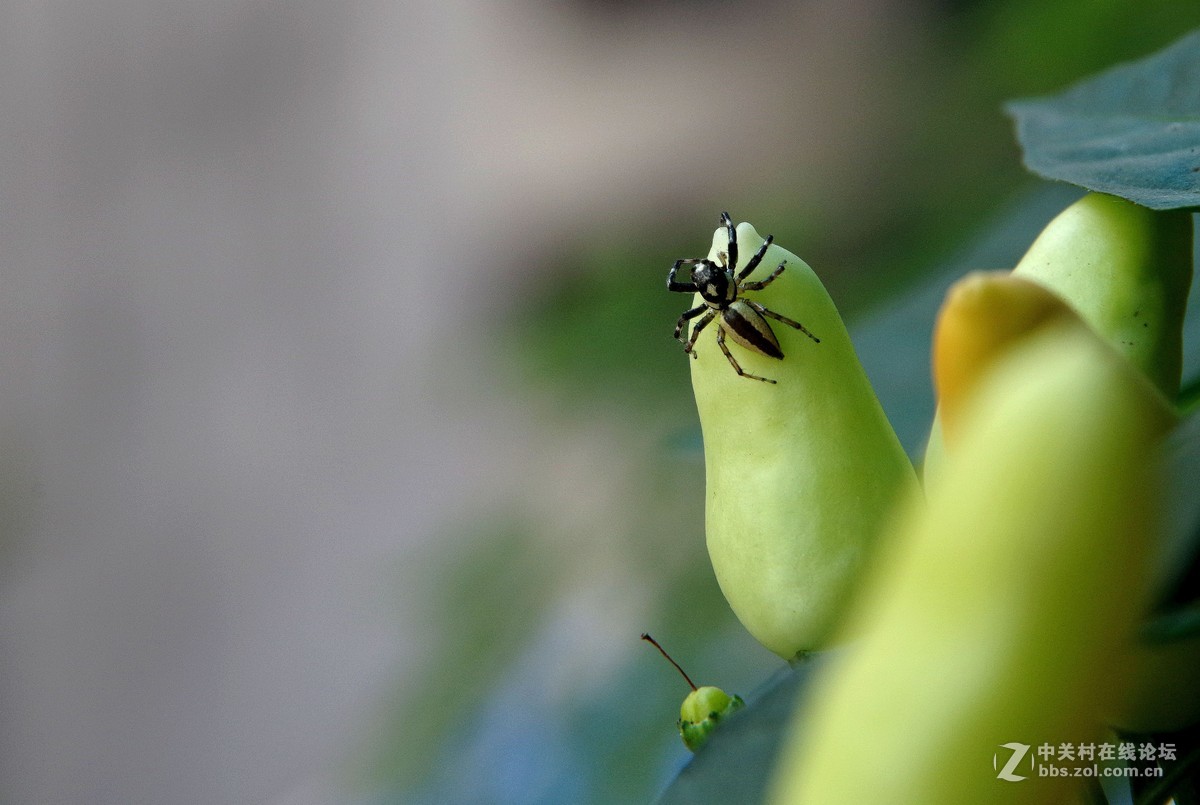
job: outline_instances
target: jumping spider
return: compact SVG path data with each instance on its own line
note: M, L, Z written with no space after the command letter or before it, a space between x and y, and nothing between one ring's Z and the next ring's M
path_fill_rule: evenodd
M700 332L719 315L716 343L739 376L774 384L775 380L744 372L725 344L726 332L737 343L750 350L780 360L784 356L777 339L765 317L769 317L801 331L816 343L821 341L799 323L783 316L750 299L740 298L739 294L760 290L776 279L785 270L785 260L766 279L754 282L744 281L758 266L774 238L769 236L743 269L735 275L738 257L737 235L728 212L722 212L721 222L728 232L727 252L718 253L721 264L705 259L682 259L675 262L668 275L667 286L670 292L700 293L703 303L682 313L675 328L674 337L684 343L684 351L695 358L694 346ZM676 282L676 273L682 265L692 265L691 282ZM701 314L688 339L684 340L683 335L687 322Z

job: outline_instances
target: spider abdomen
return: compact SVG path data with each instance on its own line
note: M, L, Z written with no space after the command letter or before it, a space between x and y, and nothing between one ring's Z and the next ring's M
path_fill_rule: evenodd
M721 314L720 324L734 341L748 349L773 358L780 359L784 357L777 338L765 318L745 301L738 298L726 307Z

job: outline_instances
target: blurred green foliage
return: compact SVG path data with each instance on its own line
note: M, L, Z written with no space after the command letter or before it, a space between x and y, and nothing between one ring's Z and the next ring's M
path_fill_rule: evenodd
M688 366L673 349L646 348L650 345L670 343L671 328L681 309L682 296L665 292L666 270L653 270L686 255L673 255L670 243L705 242L693 232L690 237L661 238L613 243L611 238L571 259L570 269L556 276L554 282L535 295L534 308L509 325L515 329L509 342L515 347L523 387L533 386L573 407L583 405L600 407L618 405L624 410L637 412L675 408L687 413L691 401L678 393L688 385Z
M387 718L378 737L379 749L377 773L384 779L420 779L437 759L441 747L435 742L415 739L410 725L417 724L430 734L447 735L460 723L469 722L483 695L495 684L497 671L513 663L523 650L522 645L536 631L552 598L553 568L540 561L527 524L518 517L503 516L473 525L476 533L459 535L446 543L454 548L423 563L421 575L407 574L400 580L420 609L415 614L437 625L447 639L434 642L441 650L424 658L422 695L412 696L407 691L394 707L404 718Z

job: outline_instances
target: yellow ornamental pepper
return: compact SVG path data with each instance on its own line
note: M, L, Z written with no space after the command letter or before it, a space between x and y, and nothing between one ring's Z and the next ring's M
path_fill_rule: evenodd
M938 415L945 441L953 444L959 421L965 414L980 382L1003 356L1023 340L1054 326L1088 327L1081 317L1060 296L1038 283L1010 272L972 272L949 288L935 326L933 353L933 377L938 399ZM1146 380L1138 380L1136 374L1130 372L1130 382L1139 384L1160 409L1163 421L1175 422L1175 416L1168 400Z
M1085 327L1079 316L1057 295L1035 281L1014 276L1011 272L993 271L968 274L949 288L935 325L932 361L932 371L938 406L926 449L922 471L924 485L928 490L937 484L945 467L945 452L954 446L960 419L978 382L1009 349L1044 326L1070 320Z
M1018 341L1037 331L1040 327L1077 317L1062 299L1035 282L1016 277L1006 272L977 272L966 276L949 289L935 326L932 368L943 438L952 441L971 395L980 380L1000 357Z
M736 615L756 640L785 659L826 646L894 498L917 487L914 471L882 410L850 342L844 323L820 280L803 260L760 236L748 222L734 226L726 214L706 260L680 260L668 280L671 290L696 291L692 309L680 320L679 338L692 342L692 381L704 439L707 481L706 522L707 545L717 580ZM690 265L691 279L677 279L676 271Z
M1037 281L1059 294L1094 328L1148 375L1168 398L1174 400L1180 385L1183 320L1193 271L1192 250L1193 231L1192 216L1188 210L1155 211L1114 196L1091 192L1057 216L1040 234L1014 270L1014 274Z
M1123 676L1116 662L1131 639L1147 597L1150 557L1156 545L1156 442L1171 420L1143 377L1085 326L1069 321L1047 327L1007 351L978 383L963 414L957 447L948 457L943 479L929 491L927 505L911 505L857 604L847 631L857 638L842 661L822 677L797 716L795 734L782 753L770 801L777 804L876 801L882 790L889 804L1063 802L1081 778L1039 776L1027 763L1000 779L1017 744L1031 747L1102 740L1101 714L1120 698Z
M925 470L926 489L932 489L945 474L945 450L955 448L958 423L978 382L1007 350L1044 327L1079 318L1058 296L1039 284L1014 273L982 272L965 277L950 289L937 322L933 358L934 376L939 402L937 426L927 450ZM1110 724L1128 731L1145 733L1180 729L1200 721L1200 692L1195 685L1195 669L1200 661L1200 637L1167 637L1154 634L1139 641L1129 652L1133 673L1131 689L1124 702L1107 715ZM1146 381L1147 395L1156 399L1164 421L1172 421L1171 405Z

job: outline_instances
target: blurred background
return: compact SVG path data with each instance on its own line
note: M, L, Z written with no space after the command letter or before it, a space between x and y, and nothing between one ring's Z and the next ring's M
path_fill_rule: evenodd
M0 9L0 801L16 803L469 803L648 802L688 757L673 727L687 685L637 636L651 631L699 682L747 694L782 665L743 632L719 594L703 547L703 461L684 357L670 332L687 299L663 288L671 261L704 254L721 209L754 224L818 269L853 327L864 327L918 278L945 266L1029 186L1001 101L1050 91L1115 62L1152 52L1200 23L1193 0L805 0L552 0L383 2L367 0L14 0ZM893 413L908 448L919 454L929 395L924 370L906 375L923 402ZM925 346L875 342L868 369L886 372L891 351Z

